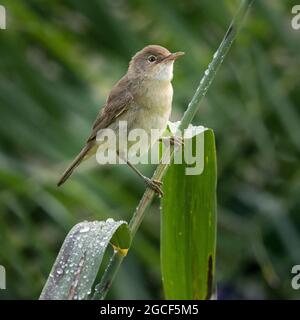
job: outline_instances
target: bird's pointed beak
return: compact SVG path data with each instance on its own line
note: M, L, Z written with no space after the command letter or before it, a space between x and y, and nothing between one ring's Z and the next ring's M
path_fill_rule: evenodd
M179 57L184 55L186 53L182 52L174 52L176 53L172 53L162 60L165 61L163 62L168 61L175 60Z

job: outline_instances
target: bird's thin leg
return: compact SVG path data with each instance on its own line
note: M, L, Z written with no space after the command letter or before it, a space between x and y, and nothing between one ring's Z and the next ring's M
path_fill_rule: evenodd
M156 192L159 197L162 197L163 195L163 191L161 190L162 182L154 179L151 179L142 174L127 158L126 160L125 160L127 164L138 176L142 178L146 185L151 188ZM119 153L118 155L120 156Z
M151 179L143 175L135 166L130 163L130 161L126 160L126 162L131 169L135 172L142 178L146 185L153 189L157 194L160 197L164 196L163 195L163 191L161 190L162 182L154 179Z

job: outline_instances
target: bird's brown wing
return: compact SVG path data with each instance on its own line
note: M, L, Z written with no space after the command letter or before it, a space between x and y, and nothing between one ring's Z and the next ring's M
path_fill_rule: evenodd
M73 161L70 166L66 169L59 181L57 185L59 186L65 182L71 175L75 169L82 161L88 153L94 146L96 141L97 133L100 129L106 128L122 114L128 110L132 104L133 100L133 96L130 91L130 81L125 75L113 88L107 100L106 104L99 113L94 123L90 137L89 137L85 146Z
M107 100L105 107L101 110L94 123L91 135L86 142L92 141L96 139L97 133L100 129L106 128L113 122L122 114L128 110L132 104L133 100L133 96L130 90L130 82L126 76L125 76L115 85L110 94Z

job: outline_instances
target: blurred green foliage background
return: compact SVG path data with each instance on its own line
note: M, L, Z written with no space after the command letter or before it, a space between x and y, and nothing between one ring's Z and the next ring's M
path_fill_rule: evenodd
M81 148L90 131L91 126L111 87L126 71L129 59L136 51L149 44L160 44L174 51L185 50L186 56L176 63L173 82L175 91L172 121L180 118L195 90L202 74L219 44L240 1L180 0L149 1L133 0L51 0L1 0L7 11L7 30L0 30L0 262L7 269L7 290L0 290L0 299L37 299L64 238L71 227L82 220L101 220L109 217L129 220L145 188L142 182L125 166L97 166L95 159L82 166L64 186L58 189L55 183L65 167ZM291 28L291 9L298 1L282 1L262 0L256 2L244 27L217 76L194 122L212 128L216 134L218 162L218 232L217 275L220 298L258 299L279 298L299 298L299 293L291 288L291 269L294 264L300 264L300 169L299 165L300 143L300 101L299 78L300 30L296 31ZM109 298L120 299L163 298L160 274L159 231L159 202L155 201L136 237L131 251L114 284ZM139 168L150 175L154 167L144 165Z

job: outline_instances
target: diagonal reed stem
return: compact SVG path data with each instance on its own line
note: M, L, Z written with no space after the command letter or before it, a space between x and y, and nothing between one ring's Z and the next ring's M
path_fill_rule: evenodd
M181 120L178 130L182 132L189 126L200 107L200 103L207 92L214 79L217 72L236 37L237 34L241 27L242 23L250 8L255 0L243 0L224 37L218 49L215 53L212 60L200 81L199 85ZM100 283L95 288L93 299L104 299L109 290L113 280L125 256L118 251L113 253L107 268L104 273ZM149 188L147 188L129 224L129 227L133 238L143 219L147 208L150 204L155 194L153 190ZM169 165L163 160L172 159L175 147L171 146L164 151L161 162L156 169L152 178L157 180L161 180L166 172Z

